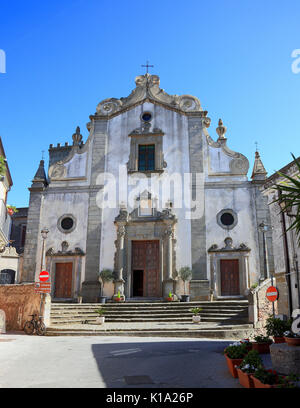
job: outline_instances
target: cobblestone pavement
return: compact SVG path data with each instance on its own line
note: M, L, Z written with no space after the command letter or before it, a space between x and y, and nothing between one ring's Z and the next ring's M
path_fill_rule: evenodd
M45 388L58 388L62 387L75 388L87 387L94 388L185 388L189 387L204 388L240 388L238 380L232 378L228 371L222 351L231 342L227 341L202 339L152 338L128 337L90 337L86 336L78 337L49 337L29 336L17 334L0 335L1 344L0 351L0 388L13 388L17 387L26 388L34 387Z

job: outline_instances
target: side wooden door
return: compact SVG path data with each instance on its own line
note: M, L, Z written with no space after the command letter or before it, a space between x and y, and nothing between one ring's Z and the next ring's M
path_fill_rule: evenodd
M73 263L57 263L56 265L55 280L55 297L58 298L71 298L72 296L72 275Z
M239 260L220 260L221 280L221 296L229 296L240 295L239 269Z

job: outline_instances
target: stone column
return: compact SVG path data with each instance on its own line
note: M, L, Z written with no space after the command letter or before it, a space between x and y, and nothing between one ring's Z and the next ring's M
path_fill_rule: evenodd
M116 296L119 290L120 294L124 296L124 284L125 282L123 278L124 262L124 243L126 230L124 225L120 224L119 225L117 234L118 236L118 268L117 272L118 274L117 278L114 283L115 283L115 292L114 296Z
M166 279L164 280L163 291L163 296L166 298L171 291L173 295L174 287L174 280L172 276L173 274L173 229L172 225L168 225L166 230L165 232L165 236L168 243L167 246L167 252L166 256L167 258Z

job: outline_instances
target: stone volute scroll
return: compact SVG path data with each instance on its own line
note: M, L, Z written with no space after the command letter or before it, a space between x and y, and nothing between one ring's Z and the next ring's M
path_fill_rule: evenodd
M162 104L171 109L175 109L181 112L186 113L203 112L199 99L191 95L170 95L160 88L160 76L147 74L138 76L135 79L136 88L131 93L128 97L124 97L119 99L115 98L108 98L99 103L97 107L96 114L90 118L96 119L100 116L106 116L110 117L123 111L130 108L132 106L145 101L146 100Z

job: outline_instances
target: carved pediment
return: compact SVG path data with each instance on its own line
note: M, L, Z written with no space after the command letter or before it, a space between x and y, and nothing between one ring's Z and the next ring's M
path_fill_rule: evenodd
M137 76L135 80L136 87L128 97L118 99L114 98L108 98L99 103L97 107L96 116L108 116L124 110L127 108L145 100L148 100L160 103L183 112L202 112L202 110L199 99L190 95L170 95L160 88L160 78L156 75L152 75L148 74Z

